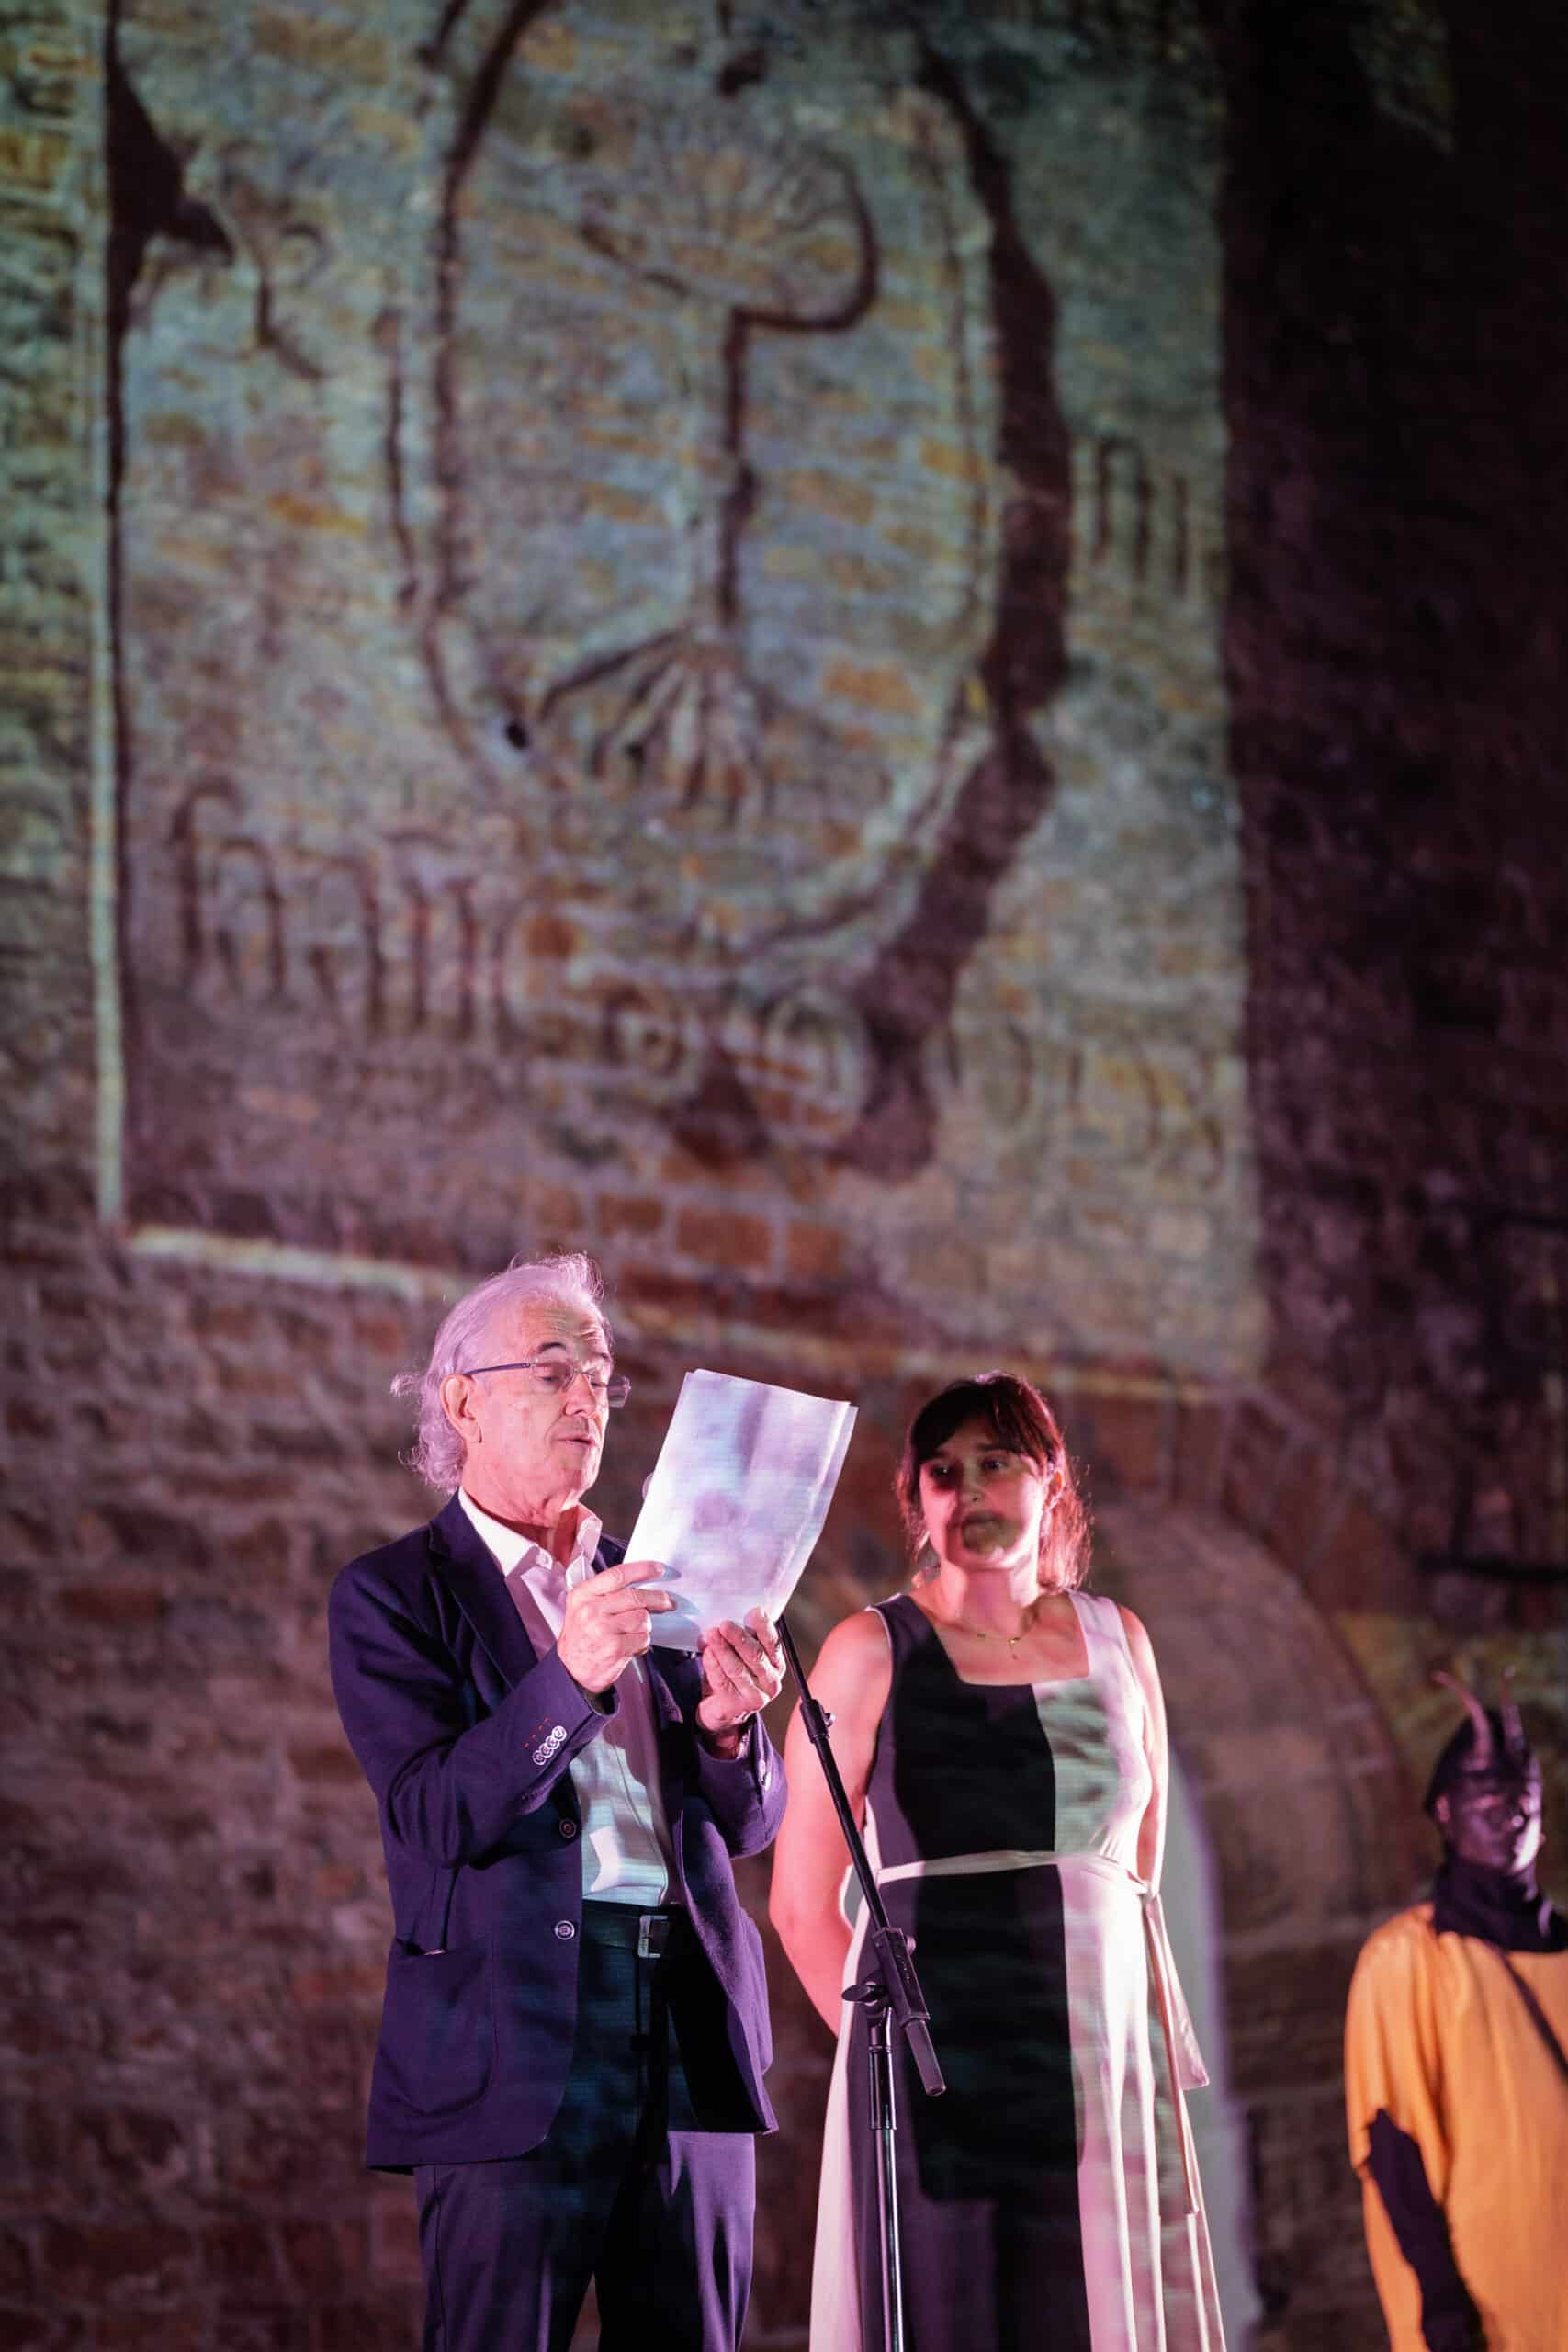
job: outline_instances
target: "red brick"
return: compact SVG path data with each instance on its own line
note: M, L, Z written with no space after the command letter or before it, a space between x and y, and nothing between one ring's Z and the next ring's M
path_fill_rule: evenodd
M835 1283L844 1275L848 1256L848 1241L843 1230L822 1224L795 1222L788 1227L785 1241L785 1273L789 1279L807 1283Z
M296 2005L303 2009L348 2007L364 2011L374 2003L378 2005L386 1982L381 1963L373 1960L299 1969L290 1978L290 1995Z
M207 1295L198 1292L192 1297L188 1310L192 1331L204 1341L232 1340L246 1346L254 1345L263 1334L262 1302L254 1298L238 1299Z
M328 1740L318 1747L292 1747L288 1751L289 1765L296 1778L306 1784L334 1783L356 1786L362 1779L360 1767L346 1743Z
M1348 1496L1325 1541L1301 1566L1302 1581L1317 1606L1326 1612L1346 1610L1419 1613L1425 1601L1414 1559L1407 1549L1359 1498Z
M0 1570L0 1622L15 1627L37 1621L42 1612L43 1589L38 1577L25 1570Z
M190 2284L197 2261L189 2232L149 2216L141 2221L84 2223L46 2222L41 2230L40 2276L54 2294L66 2301L111 2304L119 2298L155 2295L164 2297Z
M1282 1468L1269 1514L1267 1540L1270 1549L1288 1566L1296 1568L1322 1544L1339 1506L1343 1473L1326 1444L1314 1437L1303 1437L1292 1450Z
M110 1629L156 1623L165 1613L167 1603L164 1594L154 1587L114 1583L107 1579L93 1583L62 1587L56 1598L61 1613L86 1623Z
M764 1273L772 1266L773 1230L767 1219L719 1211L693 1210L682 1212L677 1227L677 1245L682 1251L717 1270L753 1275Z
M365 1307L358 1310L354 1317L354 1334L355 1346L378 1361L396 1363L412 1351L408 1321L387 1309Z
M118 2195L155 2196L173 2183L189 2181L196 2166L185 2125L169 2115L139 2109L95 2107L82 2110L71 2119L69 2159L73 2177L83 2175L89 2165L113 2184Z
M248 2210L277 2196L279 2184L309 2179L324 2199L349 2190L359 2177L361 2159L357 2132L344 2127L323 2132L312 2104L297 2097L285 2108L243 2108L223 2117L225 2145L219 2165L224 2192Z
M396 2281L416 2282L422 2277L418 2240L417 2213L413 2199L384 2195L377 2198L373 2208L372 2267L377 2280L386 2283Z
M17 2231L6 2229L0 2232L0 2301L28 2301L32 2293L33 2266L31 2252L25 2239Z
M190 2304L143 2312L109 2309L97 2319L94 2340L97 2352L205 2352L209 2342L207 2312L200 2305Z
M276 2233L286 2274L303 2296L315 2302L351 2290L364 2282L367 2260L367 2232L361 2219L316 2219L294 2217L281 2221ZM415 2213L412 2197L406 2201L411 2221ZM416 2240L415 2263L411 2276L419 2277Z
M1178 1404L1172 1440L1172 1456L1176 1498L1201 1510L1216 1507L1229 1439L1233 1408L1228 1401L1213 1398L1186 1399Z
M209 1555L207 1534L193 1518L179 1518L144 1505L101 1501L83 1515L81 1525L95 1555L150 1561L166 1569L198 1569L206 1567Z
M580 943L580 933L577 926L559 913L542 913L532 919L527 927L527 942L530 954L543 957L562 961L573 954Z
M204 2265L208 2277L227 2289L238 2288L265 2294L276 2281L276 2267L268 2231L263 2223L249 2213L226 2213L205 2227L202 2235Z
M583 1218L583 1197L577 1188L558 1184L541 1184L531 1191L528 1203L533 1231L538 1236L540 1248L581 1246L578 1239Z
M602 1194L597 1204L598 1229L608 1240L624 1235L637 1238L651 1236L659 1231L666 1219L666 1204L659 1198L644 1195Z
M94 2052L96 2046L96 2021L84 2018L73 2007L28 1999L0 2004L0 2044L15 2058L30 2061L58 2060Z
M1267 1526L1290 1438L1280 1421L1257 1399L1246 1398L1239 1403L1233 1417L1223 1482L1223 1507L1243 1526L1258 1533Z
M413 2341L417 2335L416 2315L423 2299L412 2287L399 2296L385 2295L377 2300L329 2305L313 2314L312 2352L366 2352L368 2346L393 2346Z
M1075 1397L1072 1417L1074 1430L1087 1424L1089 1432L1075 1449L1088 1453L1092 1490L1102 1497L1113 1492L1164 1497L1170 1490L1168 1437L1171 1409L1166 1397L1098 1395L1088 1400ZM1075 1450L1069 1430L1069 1450Z
M290 2303L223 2298L215 2315L215 2340L222 2345L225 2352L308 2352L312 2335L309 2311Z

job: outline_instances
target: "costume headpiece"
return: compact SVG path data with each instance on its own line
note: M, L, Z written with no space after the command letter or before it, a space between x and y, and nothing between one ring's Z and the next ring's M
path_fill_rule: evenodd
M1438 1796L1450 1793L1466 1781L1510 1780L1540 1784L1541 1768L1526 1736L1511 1686L1511 1668L1505 1668L1501 1679L1501 1705L1490 1711L1463 1681L1445 1672L1435 1672L1431 1679L1452 1690L1463 1703L1469 1719L1457 1729L1437 1758L1424 1799L1424 1808L1430 1815Z

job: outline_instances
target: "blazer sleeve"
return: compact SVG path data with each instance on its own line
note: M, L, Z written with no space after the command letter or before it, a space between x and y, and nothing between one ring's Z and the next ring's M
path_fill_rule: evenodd
M713 1757L694 1729L696 1759L696 1786L731 1857L738 1859L763 1851L773 1841L783 1820L786 1793L784 1765L759 1715L750 1718L738 1755L732 1760Z
M434 1622L425 1623L398 1582L378 1571L373 1556L351 1564L336 1578L328 1605L332 1683L345 1734L378 1800L386 1836L434 1868L481 1862L502 1846L514 1822L543 1805L577 1755L617 1709L595 1706L550 1651L524 1674L491 1713L476 1720L467 1676Z

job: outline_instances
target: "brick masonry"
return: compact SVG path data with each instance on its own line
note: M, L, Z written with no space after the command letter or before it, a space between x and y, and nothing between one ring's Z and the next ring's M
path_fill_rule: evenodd
M8 1917L0 2328L17 2345L328 2352L410 2342L418 2298L406 2190L359 2172L359 2120L386 1928L372 1817L326 1693L321 1609L335 1565L423 1512L386 1384L428 1337L445 1269L581 1239L607 1263L636 1385L601 1498L623 1526L691 1362L855 1396L861 1429L799 1617L806 1640L895 1577L887 1475L907 1409L955 1365L1006 1357L1048 1379L1100 1506L1100 1576L1147 1617L1219 1874L1231 2081L1251 2153L1260 2352L1372 2340L1334 2077L1338 2004L1359 1939L1427 1867L1411 1794L1450 1717L1423 1678L1439 1654L1520 1678L1568 1821L1562 1587L1423 1569L1451 1548L1524 1565L1568 1558L1562 1379L1562 25L1524 0L1502 45L1482 8L1066 0L905 11L185 4L0 0L0 793L6 1239L3 1523ZM810 2196L827 2050L773 1950L784 2132L766 2147L752 2348L802 2344Z

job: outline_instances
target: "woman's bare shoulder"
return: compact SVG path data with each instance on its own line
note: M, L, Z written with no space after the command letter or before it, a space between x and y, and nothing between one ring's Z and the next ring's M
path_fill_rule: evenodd
M815 1689L826 1685L832 1690L837 1703L843 1704L852 1693L860 1694L889 1680L891 1669L891 1647L887 1629L877 1609L867 1607L840 1621L825 1637L810 1679Z
M830 1653L836 1657L862 1660L890 1654L887 1629L879 1611L872 1606L856 1611L835 1625L824 1640L818 1658L826 1659Z
M1135 1655L1141 1650L1152 1657L1152 1645L1146 1629L1143 1622L1134 1611L1123 1603L1117 1601L1114 1605L1126 1633L1129 1643Z

